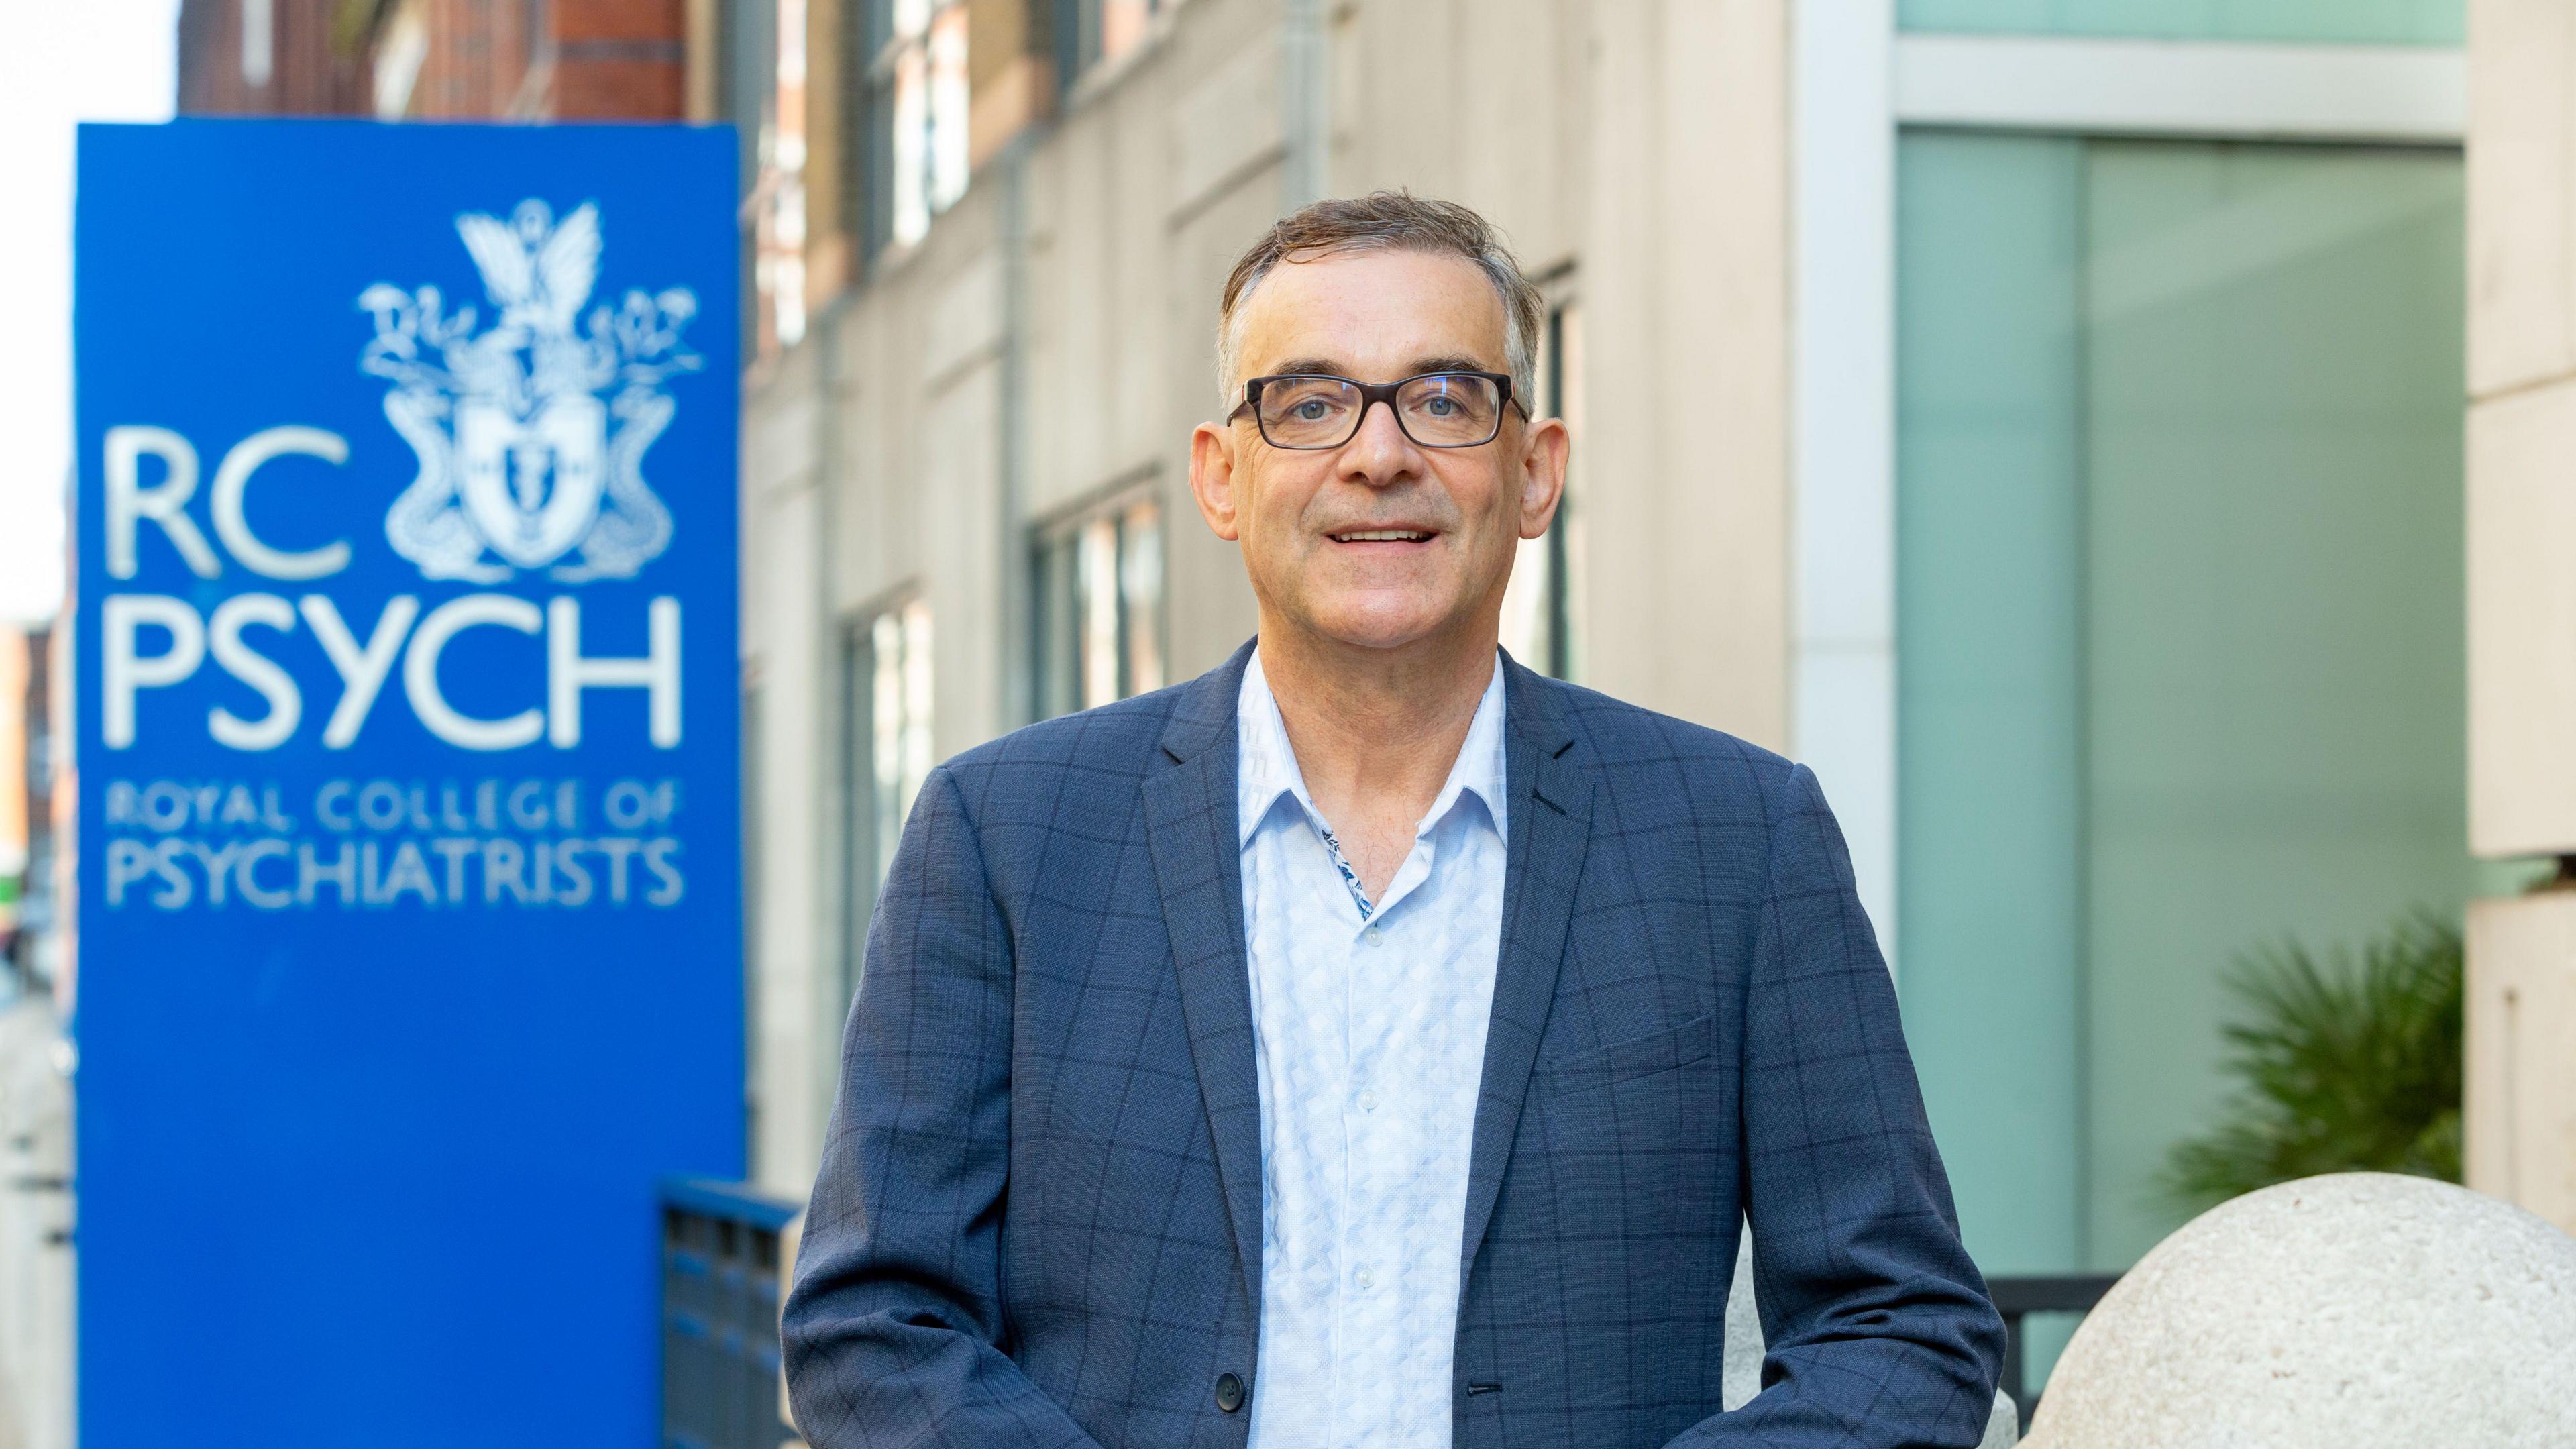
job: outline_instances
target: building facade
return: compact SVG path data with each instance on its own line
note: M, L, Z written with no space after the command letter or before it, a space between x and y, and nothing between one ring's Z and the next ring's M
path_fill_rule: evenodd
M788 5L710 14L702 101L743 121L756 165L747 203L759 346L745 401L746 695L751 747L759 1179L792 1194L810 1184L873 889L913 789L932 761L1031 719L1187 678L1219 662L1253 630L1253 605L1234 554L1200 525L1185 486L1189 429L1220 413L1212 365L1214 301L1234 256L1283 209L1328 193L1398 185L1468 201L1503 225L1550 296L1547 401L1582 420L1566 538L1621 540L1613 568L1562 544L1533 545L1515 606L1515 651L1616 692L1780 746L1788 742L1786 7L1688 3L1614 10L1553 0L1468 5L1201 0L1172 4ZM1675 48L1731 67L1723 86L1674 63Z
M1233 554L1200 527L1185 485L1190 427L1222 412L1211 373L1214 303L1230 260L1283 208L1391 185L1466 201L1502 225L1551 300L1546 399L1576 433L1564 524L1525 553L1506 621L1514 653L1559 674L1806 759L1835 803L1889 958L1972 1248L1995 1273L2124 1268L2185 1215L2160 1187L2167 1151L2214 1117L2233 964L2266 944L2353 945L2400 916L2519 888L2532 867L2469 852L2462 498L2464 10L2458 0L2136 0L2078 6L2031 0L698 0L691 14L691 114L743 125L755 356L745 387L744 515L758 1178L791 1195L811 1180L874 886L915 787L935 760L1025 722L1195 675L1251 633L1253 607Z
M182 0L179 24L179 112L184 115L333 115L404 119L544 121L677 119L685 108L686 12L684 0Z

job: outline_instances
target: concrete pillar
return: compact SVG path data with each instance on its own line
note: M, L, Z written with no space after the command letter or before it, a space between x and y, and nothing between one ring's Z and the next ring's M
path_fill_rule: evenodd
M1771 749L1789 748L1790 568L1790 28L1788 0L1615 0L1592 9L1592 143L1584 250L1589 437L1578 442L1588 538L1619 541L1615 564L1585 574L1585 682L1623 699L1735 733Z
M2576 891L2553 890L2516 899L2479 901L2470 910L2467 940L2469 993L2465 1123L2469 1186L2519 1205L2565 1229L2576 1232L2576 904Z
M2471 848L2483 857L2576 854L2576 576L2576 353L2576 74L2576 11L2561 0L2473 0L2469 8L2467 556ZM2469 1184L2576 1229L2576 892L2554 891L2475 904L2470 915L2466 1147Z

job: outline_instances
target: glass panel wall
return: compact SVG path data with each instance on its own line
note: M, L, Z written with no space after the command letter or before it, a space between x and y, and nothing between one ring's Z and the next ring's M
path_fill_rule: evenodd
M1897 178L1899 966L1907 1028L1972 1252L1988 1272L2067 1271L2081 1261L2078 1063L2082 811L2080 673L2078 210L2084 146L2075 140L1924 135L1904 139Z
M2084 370L2087 641L2091 1255L2110 1266L2133 1261L2179 1221L2156 1196L2155 1175L2170 1142L2200 1130L2221 1107L2220 1028L2234 1010L2216 966L2281 938L2356 943L2419 904L2453 914L2476 885L2465 839L2465 696L2462 450L2464 225L2459 157L2427 152L2136 144L2093 146L2083 202L2088 248Z
M2070 35L2195 40L2455 45L2464 41L2466 0L1899 0L1899 25L1906 30Z
M1898 527L1901 991L1929 1105L1953 1174L1970 1247L1991 1272L2125 1267L2184 1216L2156 1185L2167 1150L2211 1122L2225 1091L2215 1071L2232 962L2267 942L2356 943L2416 905L2454 912L2478 882L2464 843L2461 468L2462 213L2456 152L1914 134L1900 143Z

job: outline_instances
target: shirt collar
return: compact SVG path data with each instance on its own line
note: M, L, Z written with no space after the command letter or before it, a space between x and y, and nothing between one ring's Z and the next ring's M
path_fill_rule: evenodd
M1238 702L1238 801L1239 847L1250 843L1283 796L1292 797L1307 814L1320 821L1256 650L1244 671ZM1505 687L1499 656L1451 772L1420 825L1426 830L1447 816L1465 794L1473 794L1483 806L1497 836L1508 842L1504 737Z

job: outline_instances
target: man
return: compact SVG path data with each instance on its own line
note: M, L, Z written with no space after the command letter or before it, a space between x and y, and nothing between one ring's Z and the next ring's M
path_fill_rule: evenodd
M1315 205L1277 224L1234 268L1219 317L1224 419L1195 433L1190 486L1211 529L1239 545L1260 610L1257 642L1195 682L1020 731L948 762L923 786L872 923L837 1107L783 1324L795 1416L816 1447L1066 1445L1065 1449L1975 1445L1991 1407L2003 1333L1959 1238L1882 964L1835 826L1808 771L1740 741L1535 675L1498 654L1499 610L1519 540L1541 536L1560 501L1569 435L1530 406L1540 299L1485 223L1463 207L1384 193ZM1768 1353L1760 1396L1720 1415L1722 1322L1742 1221L1750 1220Z

